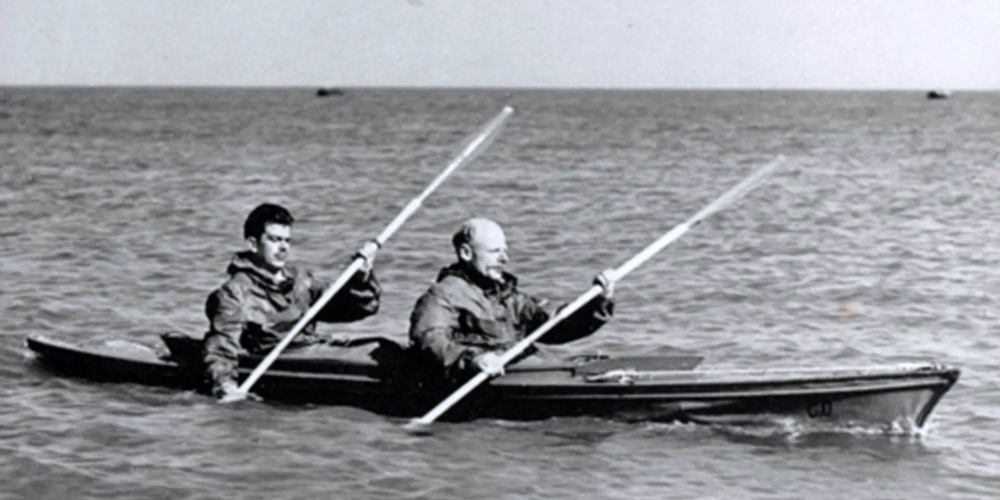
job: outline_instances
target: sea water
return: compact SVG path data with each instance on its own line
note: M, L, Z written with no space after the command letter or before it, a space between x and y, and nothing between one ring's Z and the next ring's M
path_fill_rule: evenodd
M645 91L350 89L342 96L320 98L304 89L0 88L0 498L987 498L1000 491L1000 382L996 369L1000 348L1000 195L1000 93L957 93L947 100L927 101L921 92ZM243 247L241 228L246 213L263 200L285 204L295 213L294 258L334 278L364 241L374 236L443 169L475 131L506 104L517 108L501 134L476 160L451 176L381 250L376 269L384 287L382 310L372 318L323 330L348 335L386 335L405 342L409 311L441 267L451 263L450 235L463 219L480 214L498 220L507 229L511 266L525 291L558 302L574 299L606 267L617 266L778 154L788 159L762 187L697 226L618 285L616 318L596 334L564 350L646 355L681 347L704 354L703 368L863 365L927 360L956 365L964 372L921 433L827 432L559 418L536 422L479 421L441 425L430 438L402 433L401 422L354 408L251 403L220 405L200 394L127 384L103 384L55 375L35 361L23 343L30 334L89 344L120 338L154 345L163 331L204 332L204 297L223 281L229 256Z

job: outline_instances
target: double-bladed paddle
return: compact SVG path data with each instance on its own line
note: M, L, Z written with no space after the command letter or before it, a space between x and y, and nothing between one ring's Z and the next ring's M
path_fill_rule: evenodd
M691 217L663 235L616 269L611 270L613 280L621 279L685 233L692 227L708 216L728 205L760 185L769 174L783 161L784 157L780 156L762 167ZM595 285L559 311L530 334L501 355L500 360L504 366L555 326L596 297L602 292L602 286ZM415 433L426 431L426 427L433 422L473 390L488 379L489 375L481 371L469 380L436 406L420 418L410 420L405 429Z
M506 105L498 114L483 126L481 130L449 164L417 197L413 198L373 241L380 248L399 229L406 220L418 210L425 199L454 171L471 160L494 138L504 122L514 111L512 107ZM223 398L224 403L245 399L250 389L294 338L308 325L332 297L362 268L366 257L359 255L353 259L351 263L311 306L293 327L239 386L236 393Z

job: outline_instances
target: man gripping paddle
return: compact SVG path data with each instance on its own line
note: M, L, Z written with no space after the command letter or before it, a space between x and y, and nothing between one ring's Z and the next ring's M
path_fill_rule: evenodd
M377 249L382 247L395 232L420 208L424 200L440 186L448 176L463 165L471 161L497 134L504 122L514 111L512 107L506 106L486 124L447 166L421 193L410 201L385 228L354 257L346 269L328 286L321 288L317 297L310 288L308 308L282 318L281 329L284 333L254 370L236 387L234 378L236 369L233 352L238 353L239 337L232 326L229 334L214 338L206 338L205 353L205 362L209 367L209 375L223 402L239 401L247 396L250 390L287 347L291 346L299 334L313 329L315 320L325 320L319 316L327 312L329 303L345 296L342 290L351 288L359 274L372 281L371 287L373 302L368 302L375 308L366 314L374 314L378 299L378 285L370 274L371 264ZM247 238L253 253L264 253L260 257L270 255L283 264L289 245L291 215L280 215L288 222L276 224L279 230L272 237L261 239ZM274 273L271 282L278 283L288 276L283 273ZM344 318L357 319L364 316L346 312ZM222 342L225 348L213 350L212 342ZM213 316L210 298L209 317ZM342 304L345 308L355 307L348 304ZM363 293L357 299L364 301ZM332 313L336 319L342 316ZM259 250L257 244L265 245ZM298 302L296 306L307 305ZM266 222L261 226L267 228ZM347 292L349 298L352 292Z
M504 364L500 360L500 354L550 318L551 311L547 311L539 300L518 290L516 277L505 271L508 260L505 234L496 222L483 218L474 218L465 222L454 235L452 241L458 262L440 270L436 283L418 300L411 315L409 336L412 344L426 362L442 370L445 378L453 380L463 379L480 371L492 376L503 373ZM541 338L540 343L557 344L569 342L592 334L613 315L613 282L609 273L602 273L595 280L603 289L603 293ZM524 355L532 354L533 350L527 350Z
M784 157L780 156L773 161L759 169L711 203L703 208L688 219L661 236L617 268L607 269L601 273L602 279L579 297L562 308L558 312L501 354L496 361L501 367L519 357L535 342L544 338L589 305L601 295L606 295L609 290L609 284L629 274L684 234L692 227L707 217L735 201L757 187L784 161ZM405 428L415 433L424 432L427 426L445 413L454 405L494 374L503 372L501 370L491 373L481 368L480 371L424 415L409 422Z
M289 211L282 206L266 203L252 210L244 223L244 237L249 249L235 254L228 267L229 280L209 296L205 307L210 326L204 340L203 354L206 382L215 396L224 399L238 394L237 377L238 355L244 350L251 354L266 354L284 337L330 284L317 278L309 271L287 263L291 246L291 227L294 220ZM359 320L376 313L379 307L380 286L371 267L378 247L373 241L364 245L357 255L363 258L364 265L330 301L316 314L316 320L327 322L349 322ZM320 343L323 339L315 333L315 322L304 327L291 344L291 348L303 348Z

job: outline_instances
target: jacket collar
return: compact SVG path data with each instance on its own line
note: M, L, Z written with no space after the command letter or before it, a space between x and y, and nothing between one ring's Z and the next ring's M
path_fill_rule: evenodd
M296 274L294 266L286 266L282 269L275 268L262 261L253 251L241 251L234 255L227 268L227 273L232 276L238 273L244 273L258 286L265 289L282 293L287 293L294 285Z
M449 266L441 269L436 280L438 283L450 275L463 280L483 290L484 294L499 294L504 295L516 291L517 280L516 276L507 272L503 272L503 282L499 283L490 279L478 275L470 270L465 263L457 262Z

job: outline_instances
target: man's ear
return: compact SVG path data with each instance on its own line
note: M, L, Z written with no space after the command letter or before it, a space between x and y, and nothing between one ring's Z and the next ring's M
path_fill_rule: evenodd
M258 251L259 243L258 239L252 236L250 236L245 239L248 248L252 251L256 253Z
M473 256L473 251L470 244L466 243L462 243L458 249L458 259L464 262L468 262L472 260Z

